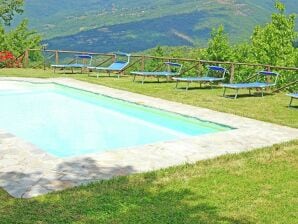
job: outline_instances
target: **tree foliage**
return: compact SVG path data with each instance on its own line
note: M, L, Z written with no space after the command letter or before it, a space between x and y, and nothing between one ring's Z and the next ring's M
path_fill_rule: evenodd
M6 25L10 25L11 21L12 21L15 14L19 14L23 12L23 9L22 9L24 2L23 0L0 0L0 21Z
M215 61L230 61L261 64L277 66L298 67L298 42L297 40L298 36L295 30L295 14L287 15L285 13L285 6L280 1L276 1L275 6L277 12L272 14L271 21L263 26L256 26L252 34L250 41L234 45L230 45L229 37L222 26L212 30L211 37L208 43L207 49L200 50L194 49L183 49L182 47L168 50L170 48L163 48L163 52L168 56L184 57L205 59ZM237 66L237 70L235 74L234 73L236 81L244 81L257 70L266 68L259 68L244 66ZM294 72L281 71L282 74L277 85L282 85L286 83L293 82L298 79L298 74ZM193 70L188 75L197 75ZM190 67L185 61L184 68ZM294 87L291 89L297 91L298 86ZM160 51L156 48L156 52ZM170 54L175 51L175 54Z
M232 53L230 44L228 36L224 31L224 26L222 25L217 28L219 29L213 29L211 33L211 38L208 43L208 47L206 51L206 56L209 60L220 61L228 61L232 59Z
M6 49L12 52L16 55L19 55L23 53L25 49L35 48L41 41L41 36L39 35L34 31L29 30L28 25L28 20L23 20L17 27L6 34L5 43L6 44L5 49Z
M293 45L294 41L297 36L297 32L295 32L295 15L293 14L288 16L284 14L285 6L281 2L277 1L276 4L276 8L279 12L272 14L272 21L263 27L259 26L256 27L251 38L252 42L252 50L254 55L258 62L263 64L278 65L285 65L290 66L294 65L294 57L293 57L295 49Z
M23 7L23 0L0 0L0 51L8 51L13 53L13 55L18 56L22 54L26 49L30 48L34 48L40 45L41 40L41 36L36 33L35 31L31 31L28 27L28 20L23 20L15 29L11 29L8 31L6 31L5 26L9 26L12 20L15 13L23 13L22 5Z
M271 21L263 26L256 26L251 37L250 42L238 44L233 46L230 45L228 35L225 33L223 25L216 29L212 29L211 38L208 43L208 47L204 53L200 55L203 58L216 61L227 61L246 62L278 66L298 67L298 50L295 43L298 36L295 30L295 20L296 18L294 14L288 15L285 14L285 5L278 1L276 1L275 6L277 12L272 14ZM278 84L281 85L285 83L292 82L298 79L297 73L283 71ZM253 67L238 68L238 72L235 74L237 81L244 81L248 75L253 73Z
M285 13L285 6L280 1L276 1L275 6L278 12L272 14L271 21L264 26L256 26L251 37L251 41L247 43L243 43L232 46L230 45L228 35L224 32L224 28L222 25L217 29L212 29L211 38L208 43L208 47L204 56L209 60L224 61L253 62L263 64L286 66L294 66L296 61L297 49L295 49L295 41L298 36L295 30L295 14L287 15Z

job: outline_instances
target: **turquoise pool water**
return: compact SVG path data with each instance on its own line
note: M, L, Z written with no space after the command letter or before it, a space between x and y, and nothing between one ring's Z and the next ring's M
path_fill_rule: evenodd
M76 156L91 153L95 153L158 142L179 139L186 137L218 132L228 130L229 128L212 123L167 112L123 101L108 97L54 84L35 84L24 82L20 82L0 81L0 129L4 130L32 143L51 154L60 157L65 157Z

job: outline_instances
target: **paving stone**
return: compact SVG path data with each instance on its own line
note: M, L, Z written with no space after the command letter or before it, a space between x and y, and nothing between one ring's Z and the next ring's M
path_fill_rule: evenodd
M0 133L0 139L9 138L13 138L14 136L14 135L7 133Z

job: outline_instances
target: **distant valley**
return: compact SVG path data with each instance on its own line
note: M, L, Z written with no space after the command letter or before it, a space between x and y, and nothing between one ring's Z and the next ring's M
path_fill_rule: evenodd
M118 50L130 52L140 51L160 45L177 46L183 45L190 46L197 46L201 47L206 46L212 28L216 27L221 24L225 25L226 30L229 34L233 42L237 42L247 40L253 28L257 24L263 24L270 19L270 15L274 10L274 0L207 0L158 0L149 1L139 0L87 0L83 1L79 0L49 0L45 1L35 0L26 0L25 11L23 17L29 18L31 27L42 33L44 37L44 42L48 44L48 48L55 49L75 50L107 52ZM284 0L288 10L287 12L294 13L298 13L297 0Z

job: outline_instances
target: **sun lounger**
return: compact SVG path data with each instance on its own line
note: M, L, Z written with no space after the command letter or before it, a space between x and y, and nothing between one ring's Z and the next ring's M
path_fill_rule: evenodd
M119 52L116 53L114 53L114 58L115 58L113 63L106 67L93 67L89 66L88 68L89 70L98 72L97 75L97 79L99 76L99 72L107 72L109 75L109 77L111 73L117 73L119 79L120 75L129 64L130 62L130 54ZM121 58L121 59L125 58L124 60L119 60L120 56Z
M167 79L168 80L173 77L179 76L181 72L182 66L181 64L170 62L166 62L164 63L167 67L167 70L165 71L156 71L152 72L140 71L134 71L130 73L130 74L134 76L133 80L135 83L136 76L141 76L143 77L142 82L143 85L146 77L156 77L159 83L159 78L163 77ZM173 69L173 68L176 68L174 72Z
M50 66L54 69L54 72L56 72L56 69L60 69L62 70L67 69L71 69L72 73L74 72L74 69L81 69L81 73L82 73L84 68L86 68L92 64L92 57L91 55L83 54L78 54L80 55L75 55L74 58L75 63L65 64L54 64Z
M288 94L286 95L291 97L289 105L289 107L292 107L292 103L294 99L298 99L298 93L290 93L292 94Z
M190 89L189 88L190 83L195 82L201 83L200 84L200 88L202 83L209 83L210 85L214 84L212 83L221 82L225 80L225 75L228 71L224 68L219 66L209 66L208 69L208 71L206 75L201 77L173 77L172 79L176 81L176 88L178 88L179 81L180 82L187 82L187 85L186 90ZM214 76L210 76L211 72L220 74L220 75L216 77L213 75Z
M263 98L264 94L264 90L268 88L270 88L276 86L277 80L279 76L279 74L275 72L261 71L254 76L258 78L257 79L256 82L244 83L226 84L222 84L222 86L224 89L224 91L223 96L226 97L226 90L227 88L236 90L236 94L232 98L236 99L238 96L238 91L241 89L247 89L249 90L249 94L251 94L251 89L257 89L261 90L261 94ZM274 81L272 82L268 81L269 76L270 77L273 77Z

